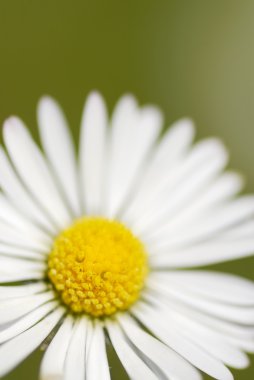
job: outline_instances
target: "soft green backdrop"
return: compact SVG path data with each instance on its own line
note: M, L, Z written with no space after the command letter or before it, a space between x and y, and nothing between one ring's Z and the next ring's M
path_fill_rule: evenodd
M11 114L18 114L26 121L37 139L35 112L36 103L41 95L47 93L56 97L64 107L76 138L84 98L90 90L96 88L103 93L111 110L119 95L133 91L142 103L151 102L158 104L164 111L167 124L182 116L190 116L196 121L198 138L208 135L219 135L231 150L231 166L243 172L247 180L247 191L254 191L254 43L254 2L250 0L234 1L217 0L211 1L191 0L133 0L129 1L109 0L42 0L1 0L0 5L0 123ZM41 353L37 352L5 379L11 380L36 379ZM242 274L254 279L254 258L217 267L221 269ZM248 370L235 372L235 379L254 379L254 366ZM112 371L115 380L127 379L114 358Z

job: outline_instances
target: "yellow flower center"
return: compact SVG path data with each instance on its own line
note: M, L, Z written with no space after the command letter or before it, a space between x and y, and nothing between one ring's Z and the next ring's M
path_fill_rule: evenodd
M76 221L72 226L60 233L54 242L48 261L48 276L64 303L75 313L86 313L95 317L99 317L111 315L118 311L127 309L139 298L148 270L147 256L143 244L120 222L107 220L102 218L84 218Z

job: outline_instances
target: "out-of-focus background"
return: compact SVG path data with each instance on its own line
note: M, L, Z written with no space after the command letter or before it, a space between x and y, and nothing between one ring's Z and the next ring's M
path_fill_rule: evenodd
M62 0L9 0L0 2L0 123L11 114L18 114L23 118L37 139L35 108L39 97L44 94L50 94L57 98L66 111L74 134L77 138L82 106L86 95L93 89L99 89L105 97L111 110L119 96L126 92L133 92L142 103L155 103L163 109L167 126L179 117L190 116L196 121L198 138L210 135L219 135L231 151L231 166L244 174L247 181L247 191L254 191L254 1L218 0L213 1L191 0L174 1L168 0L131 0L127 1L109 0L78 0L74 1ZM37 351L9 376L5 380L37 379L41 351ZM254 258L216 267L219 269L241 274L254 279ZM113 356L112 361L113 380L125 380L126 375ZM254 365L248 370L234 372L236 380L254 379Z

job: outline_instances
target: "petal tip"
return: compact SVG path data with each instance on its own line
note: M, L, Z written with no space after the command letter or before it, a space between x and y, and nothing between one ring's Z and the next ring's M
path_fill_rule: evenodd
M12 129L12 130L18 128L22 127L24 126L22 121L16 116L10 116L4 121L3 126L3 131L4 133Z

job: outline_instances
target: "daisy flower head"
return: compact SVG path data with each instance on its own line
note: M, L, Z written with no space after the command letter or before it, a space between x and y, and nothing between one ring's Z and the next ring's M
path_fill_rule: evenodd
M228 161L227 151L218 139L210 138L194 144L194 127L189 119L179 120L162 135L163 120L160 111L153 106L139 107L132 95L121 98L109 119L103 99L98 93L92 93L86 101L81 123L79 150L77 158L65 117L55 101L47 97L41 100L38 107L38 121L42 150L36 145L20 118L12 117L5 122L3 129L4 146L0 150L0 347L0 376L7 374L47 339L48 345L41 363L40 379L87 380L110 380L107 346L112 345L129 377L134 380L146 379L201 380L203 372L218 380L232 380L233 376L228 368L245 368L250 363L245 352L254 352L254 286L252 282L232 275L200 269L204 266L248 256L254 252L254 196L237 196L243 185L240 175L225 169Z

